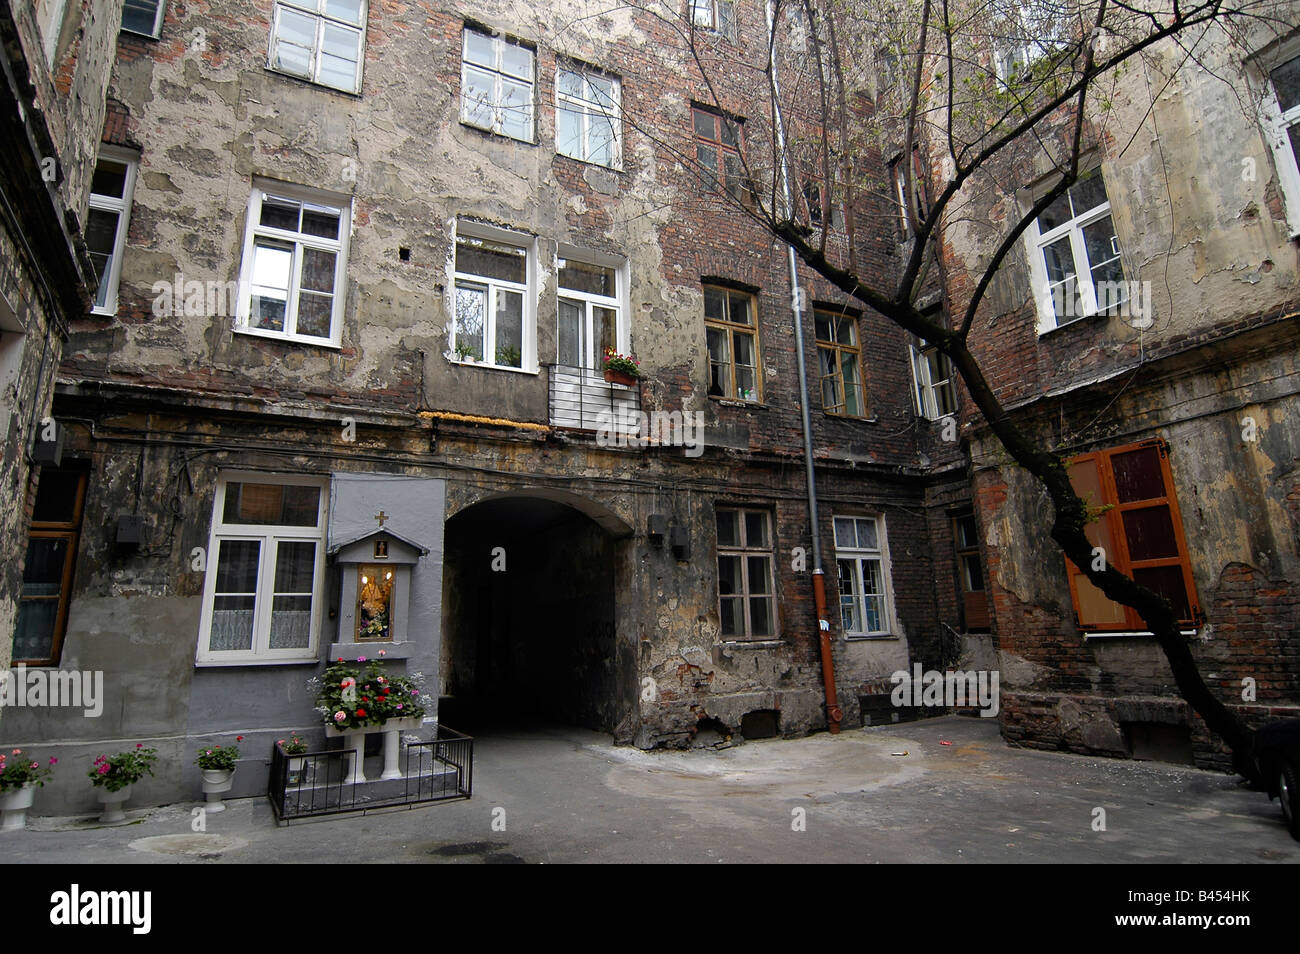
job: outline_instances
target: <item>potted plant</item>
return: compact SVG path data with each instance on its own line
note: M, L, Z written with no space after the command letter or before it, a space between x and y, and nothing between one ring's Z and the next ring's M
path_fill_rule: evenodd
M215 813L226 810L221 797L232 788L236 764L239 757L239 748L235 745L226 746L214 745L201 748L194 762L200 768L202 777L202 790L205 796L207 811ZM236 742L242 742L244 737L241 735L236 737Z
M326 670L317 697L317 711L321 713L327 728L337 733L352 729L382 726L390 720L418 720L425 712L416 680L410 677L388 675L379 659L368 661L364 656L357 659L358 664L369 662L365 669L356 668L340 658Z
M153 775L152 767L157 755L156 750L137 743L135 749L109 757L102 754L97 757L88 773L93 785L98 789L98 797L104 808L99 819L106 824L118 824L125 821L124 804L130 797L132 786L146 775Z
M26 825L26 813L33 803L35 788L43 786L45 778L49 776L58 759L51 757L45 766L23 754L21 749L15 748L7 755L0 752L0 810L3 814L3 821L0 825L0 831L23 830Z
M472 364L476 362L477 352L474 348L461 345L457 345L455 352L459 361Z
M288 773L287 784L291 786L297 786L301 784L305 775L307 759L300 756L307 751L307 743L295 732L287 739L282 739L277 742L282 751L288 758Z
M606 347L604 355L604 377L607 382L617 383L627 386L633 386L641 376L639 361L630 355L623 355L617 352L611 347Z

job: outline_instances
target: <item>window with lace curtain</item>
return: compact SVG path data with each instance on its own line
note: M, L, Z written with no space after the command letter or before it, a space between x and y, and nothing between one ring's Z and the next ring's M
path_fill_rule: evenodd
M261 475L222 475L217 484L211 535L207 552L203 609L197 661L210 666L302 661L315 658L324 573L326 478Z

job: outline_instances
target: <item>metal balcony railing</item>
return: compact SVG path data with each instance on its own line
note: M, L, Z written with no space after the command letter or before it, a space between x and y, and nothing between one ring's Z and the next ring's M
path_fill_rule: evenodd
M611 434L636 434L638 427L640 405L640 390L638 386L626 386L605 382L602 371L570 366L553 364L548 366L549 415L552 426L578 430L605 431Z
M440 725L435 739L427 741L403 741L399 758L399 778L380 778L381 758L367 759L366 780L358 780L351 761L355 756L354 749L342 748L287 755L274 744L267 793L278 821L403 806L472 797L473 738Z

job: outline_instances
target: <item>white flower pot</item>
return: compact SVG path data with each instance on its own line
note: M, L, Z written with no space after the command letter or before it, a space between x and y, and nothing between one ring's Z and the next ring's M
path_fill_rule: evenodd
M232 788L235 769L219 769L215 770L203 769L201 773L202 777L202 789L207 802L205 807L208 812L212 813L224 811L226 807L222 800L222 796Z
M11 831L24 829L26 825L26 813L33 803L36 783L28 782L19 788L0 794L0 809L3 813L3 822L0 826L0 831Z
M100 817L100 822L104 824L120 824L126 820L123 804L130 799L132 785L128 785L116 791L110 791L105 787L98 787L98 798L103 808Z

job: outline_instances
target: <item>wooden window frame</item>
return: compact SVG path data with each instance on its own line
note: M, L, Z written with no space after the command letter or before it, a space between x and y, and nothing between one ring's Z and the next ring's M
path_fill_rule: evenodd
M699 159L700 150L705 149L713 151L715 162L714 188L724 191L743 204L752 205L753 195L748 183L743 156L745 145L743 119L722 114L713 110L692 104L691 109L692 134L696 152L696 162L701 171L701 178L706 178L703 165ZM712 134L708 138L699 132L697 117L706 117L712 122ZM728 176L726 169L727 156L734 157L739 168L735 177ZM724 141L722 134L724 128L731 130L735 145L731 145Z
M712 291L724 294L728 304L726 313L730 314L730 298L738 296L748 299L752 323L748 325L705 317L706 335L706 355L708 354L707 331L712 329L726 334L728 346L727 369L727 386L723 395L709 395L716 399L740 401L748 403L762 403L763 397L761 352L758 331L758 297L751 292L716 284L706 283L702 286L705 292ZM754 357L754 397L741 397L736 381L736 363L734 342L736 334L745 334L751 337ZM711 383L713 362L711 355L707 358L709 366L708 376Z
M824 308L814 308L814 337L818 354L818 368L819 382L824 412L829 415L859 419L870 417L870 406L864 381L861 353L861 340L857 317L851 313ZM861 406L860 413L848 414L844 376L841 372L841 353L851 354L854 359L854 368ZM836 337L835 323L846 320L852 330L853 343L849 345L839 343ZM825 382L828 378L833 380L839 402L835 405L840 411L825 407ZM824 316L832 322L832 340L823 339L818 333L817 318ZM821 373L821 354L825 350L835 355L833 365L836 373L826 375Z
M715 507L715 535L717 515L731 511L737 514L739 542L733 545L716 544L715 571L720 582L721 569L718 563L723 556L739 557L742 589L739 593L727 594L727 598L740 597L743 609L743 632L736 634L721 634L723 594L718 584L719 639L728 642L744 642L780 640L780 629L778 617L775 522L772 511L763 507L723 504ZM765 597L769 600L772 633L757 635L753 634L750 599ZM768 594L751 594L748 557L766 557L768 572ZM745 518L747 514L762 514L768 538L768 546L749 546Z
M27 537L29 544L32 539L65 539L69 541L60 582L60 588L49 657L43 658L14 656L11 665L44 666L57 666L60 662L70 607L71 589L84 514L84 507L89 471L72 471L78 473L78 483L73 509L74 519L67 521L31 521ZM49 601L52 597L23 597L20 590L17 606L20 614L22 602ZM15 636L17 625L17 615L15 621Z
M1204 621L1193 576L1175 487L1169 462L1169 445L1160 437L1075 456L1068 461L1067 468L1095 460L1103 497L1089 506L1108 506L1107 510L1085 526L1085 531L1095 547L1104 545L1100 530L1103 524L1113 546L1104 553L1109 566L1132 577L1132 570L1176 565L1181 568L1184 587L1188 598L1189 616L1178 621L1185 630L1199 627ZM1168 506L1178 556L1135 560L1131 558L1122 515L1127 512ZM1119 503L1111 461L1114 457L1145 448L1157 449L1165 496ZM1083 632L1149 634L1137 610L1118 604L1112 604L1123 611L1123 620L1109 625L1082 622L1079 610L1079 581L1092 585L1067 557L1066 566L1076 626Z
M991 612L988 587L988 577L979 545L979 525L973 511L960 511L952 514L951 519L958 589L960 600L963 628L968 632L988 632L991 628ZM966 561L975 561L985 588L978 590L968 588L968 575L966 571ZM960 521L969 520L973 528L974 542L963 545Z

